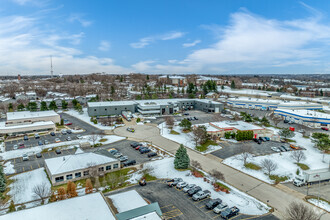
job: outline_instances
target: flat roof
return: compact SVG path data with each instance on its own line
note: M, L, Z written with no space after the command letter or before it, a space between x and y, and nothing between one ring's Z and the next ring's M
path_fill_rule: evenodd
M319 112L311 110L299 109L300 110L286 109L280 109L280 108L275 110L275 114L277 112L284 112L290 114L312 118L329 119L330 119L330 114Z
M31 124L20 125L6 126L5 122L0 122L0 130L2 130L7 129L5 130L11 129L16 130L14 129L25 128L33 128L35 127L49 125L49 126L53 125L55 126L54 122L50 121L41 121L39 122L35 122Z
M129 191L120 193L108 196L112 201L113 205L115 206L119 213L128 211L134 209L144 206L148 205L148 204L140 195L136 190L131 190Z
M0 220L16 220L20 219L29 220L56 220L61 219L61 220L84 219L111 220L116 220L103 197L99 192L90 194L50 203L32 208L30 208L0 216Z
M88 106L91 107L99 107L114 106L118 106L122 105L120 106L127 105L133 105L137 103L134 101L109 101L107 102L88 102Z
M224 121L220 122L210 122L211 127L213 125L219 128L223 129L230 128L234 128L238 130L244 131L245 130L259 130L264 129L264 128L242 121Z
M45 117L58 116L58 115L55 111L51 110L49 111L42 111L32 112L28 111L12 112L8 112L7 115L7 120L18 120L23 119L38 118Z

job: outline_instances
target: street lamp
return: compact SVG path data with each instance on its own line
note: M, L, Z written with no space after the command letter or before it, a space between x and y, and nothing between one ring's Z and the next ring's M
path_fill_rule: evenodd
M320 179L321 181L320 175L317 174L313 177L317 178L318 176L319 180L319 186L318 199L318 206L319 204L320 190Z

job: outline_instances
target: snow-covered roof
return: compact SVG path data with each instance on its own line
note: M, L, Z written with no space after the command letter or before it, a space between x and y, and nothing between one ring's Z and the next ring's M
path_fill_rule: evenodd
M109 101L107 102L88 102L88 106L91 107L97 107L112 106L129 105L133 105L137 103L134 101Z
M217 127L221 129L227 129L234 128L238 130L244 131L245 130L260 130L265 128L263 128L258 126L242 121L224 121L220 122L210 122L210 125L213 126Z
M12 112L8 112L7 115L7 120L16 120L25 119L36 118L45 117L58 116L58 115L55 111L51 110L49 111L44 111L32 112L28 111Z
M158 77L161 78L165 78L169 77L171 79L184 79L187 77L179 76L169 76L166 75Z
M130 191L120 193L108 196L112 201L114 206L115 206L119 213L127 211L138 208L149 204L142 198L138 192L134 190L130 190Z
M204 123L202 124L196 124L193 126L197 126L195 127L200 126L205 126L206 127L206 131L211 132L219 131L219 129L213 126L212 126L208 123Z
M319 112L311 110L301 110L283 109L276 109L275 112L283 112L300 116L311 118L328 119L330 119L330 114Z
M54 175L72 171L84 169L90 167L91 165L94 166L105 164L117 161L119 160L102 155L90 152L88 153L84 153L59 157L44 160L48 168L52 175Z
M29 220L56 220L61 219L61 220L84 219L111 220L115 220L116 219L113 215L106 202L100 193L94 193L86 195L68 199L47 204L23 210L0 216L0 220L16 220L20 219Z
M9 130L7 129L12 129L14 131L15 129L24 128L30 128L42 126L48 125L50 126L54 125L55 126L54 122L50 121L41 121L39 122L35 122L31 124L15 125L10 125L10 126L5 124L5 122L0 122L0 130L4 129Z
M200 77L196 80L201 80L206 81L210 80L214 81L221 80L218 78L212 77L202 76L198 76Z

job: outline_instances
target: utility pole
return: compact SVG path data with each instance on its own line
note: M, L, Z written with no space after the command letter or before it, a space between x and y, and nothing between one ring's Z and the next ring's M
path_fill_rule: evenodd
M52 60L52 56L50 56L51 66L51 78L53 78L53 69Z

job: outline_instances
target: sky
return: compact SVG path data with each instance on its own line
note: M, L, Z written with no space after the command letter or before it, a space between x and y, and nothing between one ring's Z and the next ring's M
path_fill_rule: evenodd
M311 74L330 73L330 0L309 0L303 1L285 0L161 0L5 0L0 0L0 75L50 74L50 57L52 57L54 74L86 74L93 73L126 74L134 72L153 74Z

